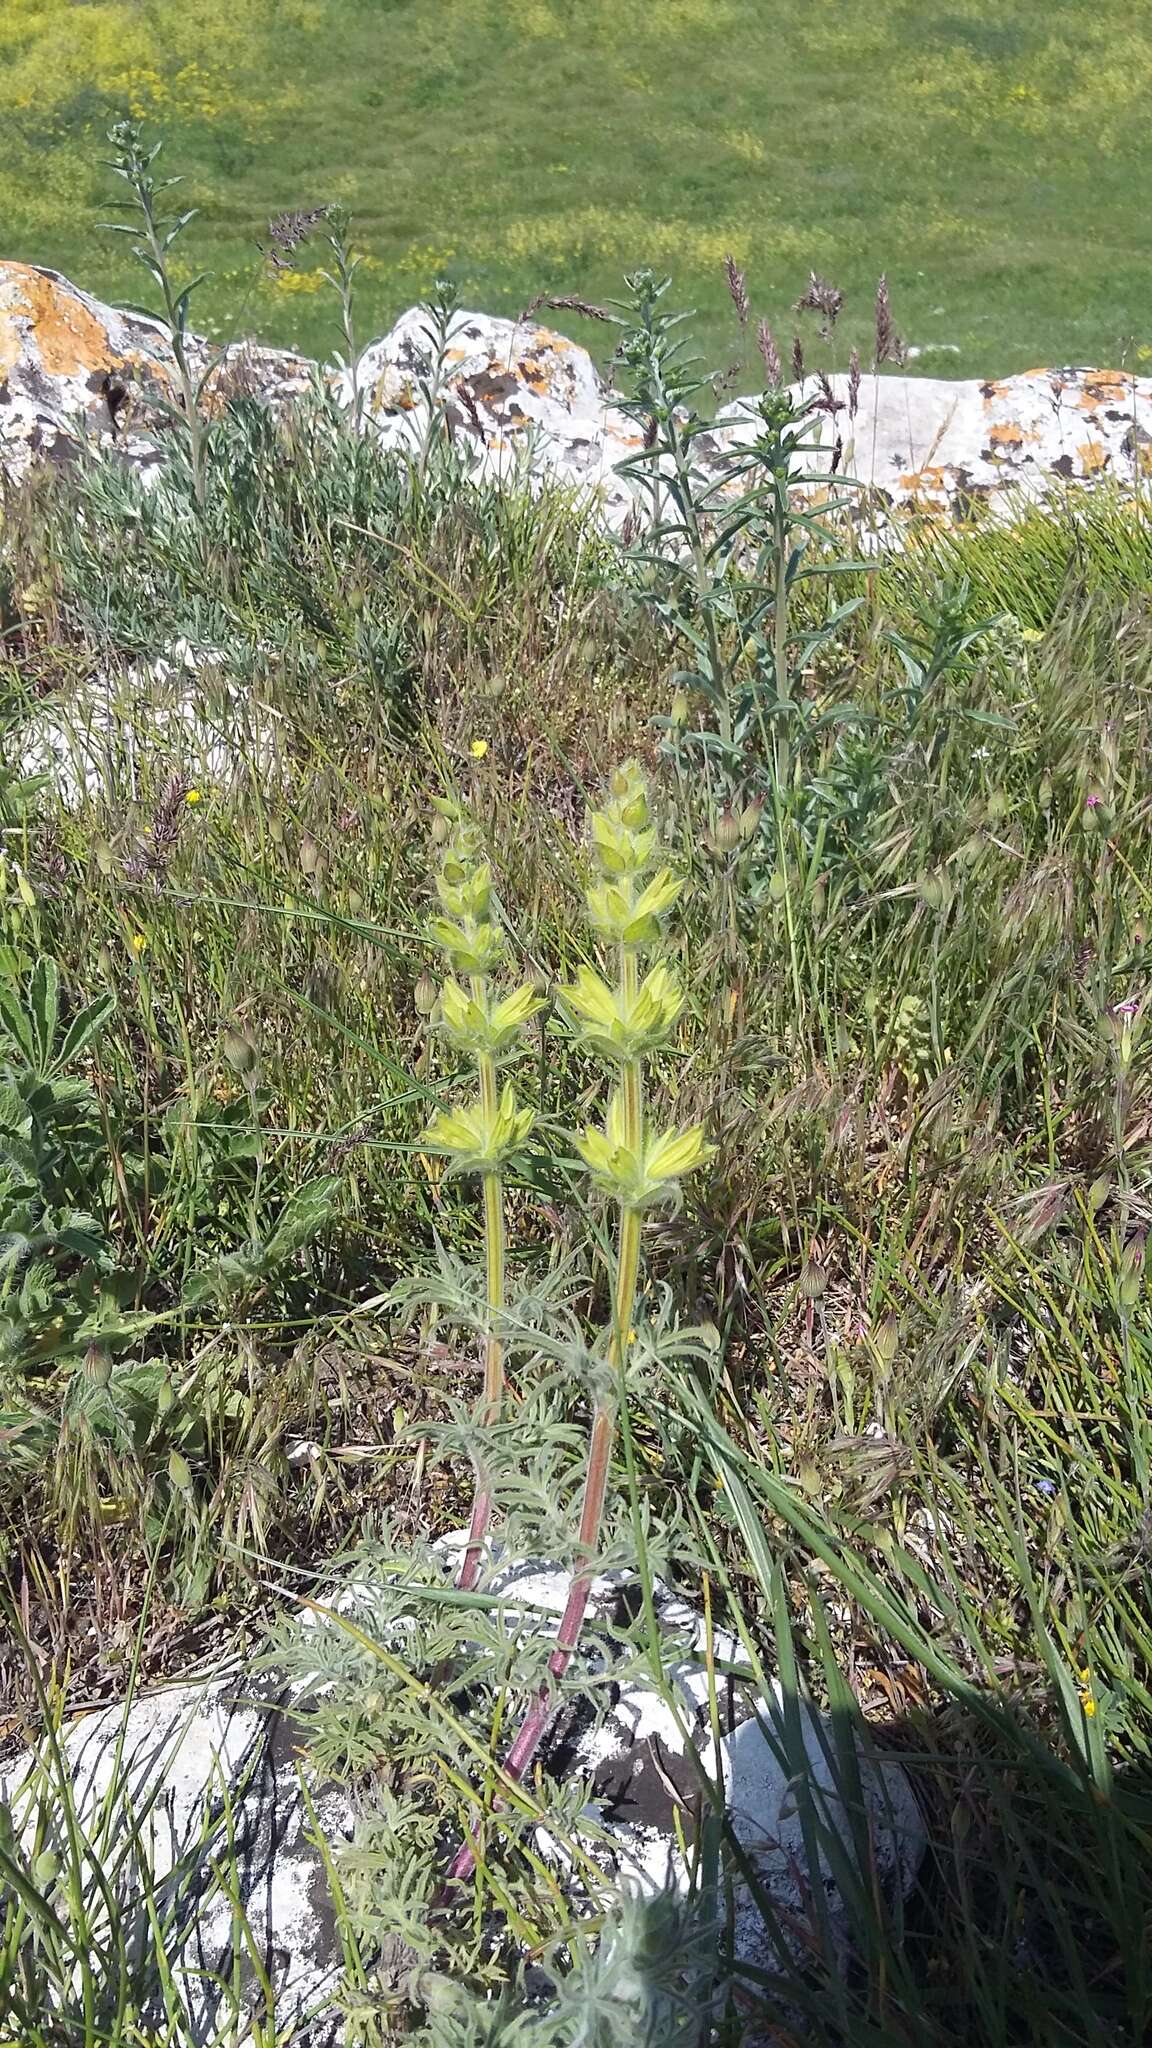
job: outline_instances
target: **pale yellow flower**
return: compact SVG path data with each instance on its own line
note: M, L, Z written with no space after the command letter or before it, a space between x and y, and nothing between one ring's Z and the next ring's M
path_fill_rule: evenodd
M482 759L487 755L489 748L488 740L481 738L476 738L471 742L470 751L473 758L478 760Z
M188 806L195 806L200 804L203 800L202 792L197 789L193 788L186 793L185 801Z

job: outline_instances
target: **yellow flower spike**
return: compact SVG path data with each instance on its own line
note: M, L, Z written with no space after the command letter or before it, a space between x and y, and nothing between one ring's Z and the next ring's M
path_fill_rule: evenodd
M470 749L471 757L479 761L486 756L489 750L489 744L487 740L482 738L476 738L471 742Z
M147 936L140 932L133 934L129 942L130 948L139 959L147 948L149 942Z

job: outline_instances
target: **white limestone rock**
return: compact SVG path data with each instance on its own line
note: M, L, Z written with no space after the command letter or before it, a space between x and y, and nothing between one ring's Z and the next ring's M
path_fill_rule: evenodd
M639 450L643 436L608 393L587 350L546 326L463 311L453 313L441 361L428 311L413 307L362 353L355 371L325 371L301 356L245 341L222 352L203 394L209 410L242 393L279 408L300 396L321 376L344 402L359 398L364 426L393 446L418 451L428 431L431 387L458 448L478 476L558 482L592 505L615 530L643 506L616 466ZM862 379L858 417L849 420L847 377L829 380L842 409L815 466L828 463L837 433L844 443L839 468L874 491L884 507L946 519L966 518L981 503L1006 516L1019 501L1105 481L1131 491L1152 476L1152 379L1104 370L1066 367L982 382L886 374ZM175 398L174 365L162 329L152 320L103 305L55 272L26 264L0 263L0 470L19 477L38 459L66 459L83 441L118 452L146 471L161 461L167 426L152 397ZM694 457L706 474L726 444L750 436L754 398L722 407L714 433L698 440ZM216 360L210 343L193 337L191 351L197 374Z
M999 380L948 380L888 374L862 378L856 420L849 418L847 376L830 377L831 391L843 409L823 425L821 451L808 467L827 470L837 437L842 441L839 471L875 492L885 506L961 521L981 505L1004 517L1021 503L1064 494L1069 487L1109 483L1133 493L1152 477L1152 380L1118 372L1068 368L1032 371ZM754 399L743 399L720 409L716 435L707 437L701 451L705 460L719 452L729 435L743 442L755 434ZM796 395L814 396L814 384L792 388Z
M369 346L357 363L356 386L367 419L390 445L418 449L428 428L430 395L434 392L458 446L471 456L476 475L508 478L522 472L570 487L583 498L591 498L608 524L619 525L633 504L633 492L614 467L642 445L636 425L613 404L587 350L546 326L462 311L452 314L442 358L437 364L437 341L426 310L414 308L405 313L385 337ZM346 371L336 386L346 404L352 401L352 380Z
M14 262L0 262L0 471L18 479L38 460L62 461L73 457L82 443L113 450L145 470L160 461L168 425L154 399L176 402L175 364L161 325L145 317L106 306L52 270ZM307 390L314 368L305 358L245 341L218 353L207 342L195 340L190 351L196 376L213 364L203 397L209 411L234 394L249 393L277 406Z
M771 1933L748 1884L736 1883L734 1934L737 1961L769 1973L779 1968L779 1943L799 1961L816 1946L846 1960L852 1947L849 1919L823 1848L812 1865L805 1840L805 1807L818 1844L832 1841L892 1897L908 1892L925 1845L920 1814L899 1759L861 1752L858 1803L838 1781L831 1732L816 1714L798 1709L790 1740L779 1687L758 1701L731 1677L715 1681L719 1744L713 1741L704 1621L693 1608L658 1586L655 1598L670 1696L615 1660L602 1633L588 1637L580 1658L590 1680L588 1699L568 1703L550 1730L541 1759L545 1772L585 1787L586 1847L611 1889L686 1893L690 1881L677 1834L690 1842L708 1802L701 1773L723 1790L733 1829L774 1907ZM63 1748L81 1812L93 1827L114 1778L120 1744L124 1773L115 1813L141 1816L141 1847L156 1888L177 1900L165 1949L196 2026L207 2029L233 2006L224 1985L233 1968L237 1902L209 1876L212 1860L236 1861L238 1897L276 1994L277 2024L294 2023L296 2048L331 2048L340 2025L333 1998L341 1951L320 1851L312 1837L299 1777L299 1725L274 1683L236 1676L205 1686L183 1686L85 1716L68 1729ZM511 1630L552 1629L567 1595L567 1575L555 1565L536 1560L497 1566L485 1583ZM309 1786L325 1841L336 1854L356 1829L357 1799L331 1783ZM623 1625L639 1608L635 1580L616 1572L595 1582L593 1613ZM0 1790L12 1803L16 1836L28 1840L33 1798L27 1757L10 1768ZM334 1603L370 1632L375 1579L366 1568L334 1594ZM125 1858L118 1884L128 1916L145 1935L139 1858ZM576 1911L604 1905L581 1887L559 1842L540 1829L540 1847L562 1867ZM103 1856L124 1851L125 1823L105 1815ZM711 1646L713 1661L741 1664L739 1644L717 1631ZM241 1993L255 2013L260 2003L257 1972L241 1962ZM448 1571L463 1547L463 1533L439 1546ZM314 1629L336 1625L312 1615Z

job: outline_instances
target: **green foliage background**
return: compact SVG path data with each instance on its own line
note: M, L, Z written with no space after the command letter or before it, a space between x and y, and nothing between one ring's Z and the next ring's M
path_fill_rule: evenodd
M1140 362L1152 342L1152 287L1146 236L1152 25L1128 1L930 0L594 0L278 0L0 0L0 216L4 254L56 265L110 297L139 293L121 250L96 232L104 187L93 160L108 122L129 109L163 126L169 167L187 169L189 199L205 207L214 282L199 311L223 332L235 325L319 351L331 345L331 316L309 253L278 280L254 267L253 244L277 210L339 202L353 214L368 258L360 317L367 337L444 273L459 279L466 303L515 312L537 291L612 294L623 269L644 260L675 273L679 298L702 308L705 346L733 349L720 263L729 249L749 269L760 309L782 325L811 265L833 276L848 295L844 345L867 339L871 290L881 268L890 273L899 324L913 343L957 348L919 359L935 374L1001 374L1042 361Z

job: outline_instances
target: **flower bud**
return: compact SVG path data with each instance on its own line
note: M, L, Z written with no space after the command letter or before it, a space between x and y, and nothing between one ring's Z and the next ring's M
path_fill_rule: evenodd
M1109 1197L1112 1183L1109 1174L1103 1173L1095 1178L1088 1191L1088 1205L1092 1213L1096 1214L1103 1208Z
M448 820L442 814L438 814L433 818L430 830L430 836L433 844L439 847L446 845L451 835L451 826Z
M99 949L97 957L97 971L101 980L106 983L110 983L114 979L115 965L111 950L107 942L103 942Z
M799 1280L799 1291L802 1297L813 1302L822 1299L827 1289L827 1278L823 1267L811 1256L804 1261Z
M111 1358L106 1348L95 1342L91 1342L84 1353L83 1368L86 1378L94 1385L101 1387L107 1386L111 1378L112 1370Z
M257 1047L250 1035L238 1027L228 1026L223 1033L222 1048L227 1062L239 1076L247 1076L255 1071L258 1061Z
M739 812L739 821L740 837L744 843L749 843L757 836L764 809L763 800L753 799Z
M896 1356L899 1340L899 1327L897 1319L894 1315L886 1316L871 1334L871 1344L878 1361L885 1365L890 1365Z
M40 1852L33 1863L32 1874L36 1886L43 1893L52 1888L61 1868L60 1856L49 1847Z
M300 840L298 856L300 868L304 875L309 878L320 877L324 870L325 864L323 855L311 833L305 831Z
M784 902L788 894L788 873L786 867L779 865L774 870L769 882L769 899L775 905L779 905Z
M742 835L740 822L730 807L726 806L720 814L708 835L707 843L711 851L721 858L735 851L741 843Z
M190 1493L192 1485L192 1474L187 1460L178 1450L174 1449L170 1453L168 1464L168 1474L170 1482L175 1489L183 1493Z
M1049 813L1053 800L1053 785L1050 775L1046 772L1043 776L1039 786L1038 795L1039 806L1044 813Z
M436 982L428 971L424 970L418 979L414 991L414 1003L418 1014L426 1019L432 1015L439 997L439 990Z
M677 689L673 696L670 713L670 723L679 729L683 729L688 723L691 707L688 694L682 687Z

